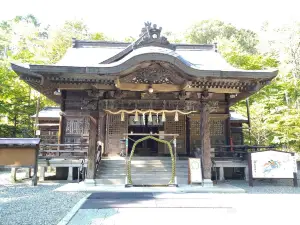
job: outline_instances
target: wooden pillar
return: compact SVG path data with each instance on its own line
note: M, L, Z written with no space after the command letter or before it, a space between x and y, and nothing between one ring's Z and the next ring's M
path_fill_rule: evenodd
M190 120L189 116L186 116L186 153L189 157L190 155Z
M106 131L106 116L105 112L100 111L99 114L99 128L98 132L99 130L98 137L99 143L101 146L102 150L102 154L104 154L106 145L105 141L106 139L106 135L105 137Z
M91 113L90 116L90 123L89 138L88 157L87 175L87 179L91 180L95 178L95 170L96 166L95 163L96 153L97 143L98 125L98 119L99 113Z
M226 144L229 145L230 145L231 141L230 143L231 133L230 117L229 102L230 98L229 94L225 94L225 98L227 105L226 104L226 109L225 113L228 114L228 118L225 121L225 132Z
M59 123L59 131L58 144L62 144L64 143L65 129L65 118L64 114L65 110L66 106L65 108L66 91L64 90L62 90L61 93L61 108L60 106L61 113Z
M211 180L211 169L212 165L211 158L211 151L210 136L209 117L209 107L208 103L204 100L202 98L201 102L200 115L200 131L201 147L201 151L203 167L203 178Z

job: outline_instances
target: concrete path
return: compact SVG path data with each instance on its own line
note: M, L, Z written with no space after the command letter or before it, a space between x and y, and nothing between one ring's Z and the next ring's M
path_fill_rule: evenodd
M85 199L82 203L72 218L64 223L70 225L102 225L113 224L117 225L148 224L154 225L161 224L185 224L189 223L196 224L220 224L224 225L247 224L297 224L298 219L295 216L297 212L297 206L300 199L300 195L290 195L232 194L212 194L190 193L160 193L146 192L142 193L126 192L118 193L114 192L92 193L87 199Z
M157 193L155 192L182 193L245 193L246 191L242 188L233 185L222 183L217 184L212 187L204 187L200 185L179 185L179 187L133 187L125 188L124 185L88 185L83 182L78 183L70 183L62 186L56 189L56 191L65 192L90 192L88 193L97 192L152 192Z

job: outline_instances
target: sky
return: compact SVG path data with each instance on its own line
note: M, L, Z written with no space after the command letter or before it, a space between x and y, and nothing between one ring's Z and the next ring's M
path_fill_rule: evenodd
M84 21L93 32L103 32L105 35L116 38L122 38L130 36L135 37L139 35L141 29L144 25L144 22L149 21L162 27L164 31L171 31L177 33L183 32L195 22L207 19L217 19L231 23L237 27L251 29L258 32L264 21L269 21L271 25L278 26L285 24L291 21L300 21L300 0L253 0L249 1L241 0L208 0L204 1L200 0L155 0L147 1L127 0L125 1L119 0L39 0L0 0L0 20L4 20L11 19L18 15L34 14L41 23L55 26L60 25L66 20L79 19Z

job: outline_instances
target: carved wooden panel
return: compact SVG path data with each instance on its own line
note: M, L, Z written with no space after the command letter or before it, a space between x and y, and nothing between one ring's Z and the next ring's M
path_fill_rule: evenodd
M89 117L66 117L65 128L65 134L64 143L88 143L88 138L90 126L90 121Z
M163 67L158 64L153 64L147 68L143 68L139 69L131 74L124 77L120 79L120 82L128 83L145 84L181 84L185 82L185 79L180 76L177 72Z
M66 121L66 134L84 135L88 135L89 133L90 122L88 117L83 117L85 118L67 118Z
M186 120L185 116L179 116L179 121L174 121L174 116L166 116L165 129L165 133L168 134L179 134L179 136L177 139L177 145L176 149L178 154L186 154ZM165 153L168 153L168 149L166 147L165 149Z
M121 115L113 115L109 114L107 115L106 128L106 150L105 150L107 154L113 154L111 155L118 154L120 151L120 139L121 139L125 138L123 134L128 132L128 120L126 115L125 117L125 121L121 121Z

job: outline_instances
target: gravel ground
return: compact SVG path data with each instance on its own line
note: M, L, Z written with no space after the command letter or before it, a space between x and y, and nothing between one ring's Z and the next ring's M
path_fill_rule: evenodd
M237 187L245 189L248 194L300 194L300 180L298 180L299 187L293 187L293 181L291 180L270 180L264 179L266 180L255 180L254 182L254 186L250 187L247 182L241 180L241 181L235 180L225 182L232 185L233 185Z
M51 183L40 184L37 186L31 186L29 180L14 184L10 184L9 179L9 172L0 172L0 224L3 225L55 225L65 216L78 201L86 195L86 193L56 192L55 189L63 185L64 184L55 184ZM19 173L17 177L21 177Z
M87 195L87 193L73 192L58 192L54 190L59 187L65 184L46 183L40 184L35 187L31 186L31 181L27 179L14 184L9 183L10 172L6 171L0 171L0 225L44 225L56 225L71 209L79 200ZM250 194L300 194L300 188L294 188L292 185L292 181L286 180L277 181L263 180L254 182L254 187L249 187L246 181L227 181L226 183L245 189ZM25 176L25 172L18 173L19 179Z

